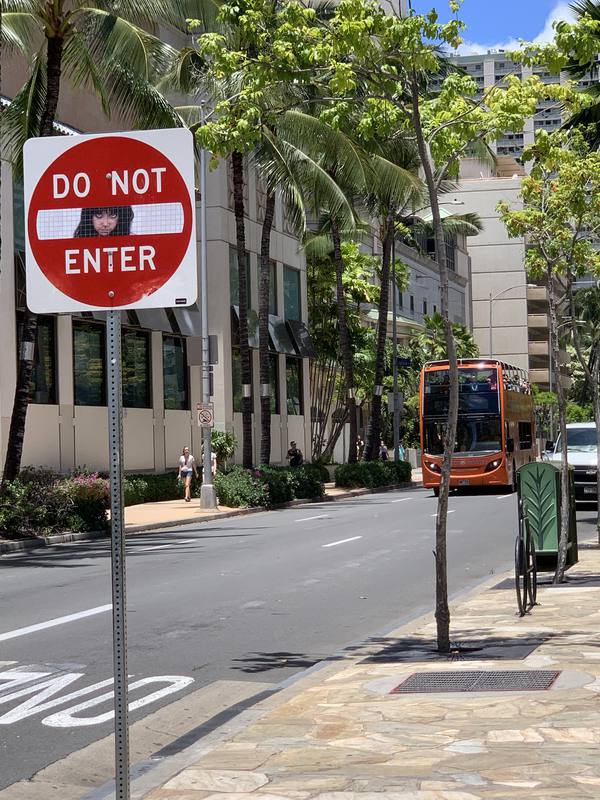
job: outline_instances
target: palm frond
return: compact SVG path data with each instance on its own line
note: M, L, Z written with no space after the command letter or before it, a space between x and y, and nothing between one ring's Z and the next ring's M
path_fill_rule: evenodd
M25 13L33 16L37 16L39 12L40 6L39 0L3 0L2 5L2 22L4 22L5 15L12 13Z
M468 237L478 235L484 228L483 221L477 213L471 212L460 215L453 215L442 219L442 225L444 232L454 236L462 235ZM432 221L422 221L414 225L415 231L430 238L434 237L434 227Z
M111 116L105 82L99 71L98 66L84 39L77 30L73 30L66 40L63 52L62 69L74 87L82 87L92 86L100 100L103 111L106 116Z
M34 56L30 75L20 91L13 99L8 107L2 114L2 121L1 132L3 152L11 163L17 176L22 173L23 146L26 140L40 135L40 123L44 109L46 94L46 76L44 50L42 49Z
M369 163L367 206L374 210L382 207L393 208L419 207L424 197L424 190L423 183L417 173L403 167L375 153L371 158Z
M187 95L195 96L201 90L206 79L205 72L206 63L196 49L191 47L185 47L178 52L166 73L157 83L157 88L163 92L173 91Z
M112 63L107 62L106 67L108 76L106 80L106 89L110 106L118 108L125 122L135 128L146 129L174 127L183 127L183 121L180 116L159 91L145 80L116 62Z
M34 15L27 11L16 11L14 12L3 12L0 27L0 45L9 53L16 50L28 56L39 47L43 38L43 30L41 25Z

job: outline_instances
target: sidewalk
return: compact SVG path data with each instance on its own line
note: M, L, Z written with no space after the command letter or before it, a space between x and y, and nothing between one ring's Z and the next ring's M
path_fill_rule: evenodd
M477 650L442 659L433 652L435 626L431 616L381 638L354 653L345 653L264 703L263 716L210 750L202 740L178 756L164 759L135 786L132 797L153 800L439 800L578 800L600 796L600 548L588 544L580 547L580 563L569 571L567 585L539 587L538 605L528 617L517 618L513 581L494 577L486 585L452 605L452 638ZM521 677L555 679L550 689L539 691L502 691L420 694L389 693L411 674L458 673L454 679L468 678L471 671L526 671Z

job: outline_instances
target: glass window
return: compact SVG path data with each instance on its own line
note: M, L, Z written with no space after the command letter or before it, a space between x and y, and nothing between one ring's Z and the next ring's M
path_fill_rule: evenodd
M277 314L277 265L275 261L271 261L270 266L269 302L269 314L276 316Z
M238 348L232 348L232 383L233 411L236 412L241 413L242 389L241 366L241 356Z
M88 406L101 406L106 405L105 340L105 329L103 325L85 321L73 320L74 383L74 399L75 405Z
M427 301L425 298L423 301L423 315L427 315L428 311L428 306Z
M269 374L270 390L271 414L280 414L279 381L279 360L278 355L273 353L269 355Z
M302 377L302 363L301 359L290 357L286 357L286 384L287 406L287 413L290 415L299 415L303 414Z
M519 432L519 446L521 450L528 450L532 448L532 422L518 422Z
M496 369L460 368L459 373L459 411L484 414L499 414L498 374ZM449 374L447 370L436 370L425 373L424 402L424 416L446 416L448 412L449 390Z
M188 376L185 339L181 337L171 336L163 336L163 368L164 390L164 401L165 409L184 410L189 409L188 385Z
M495 453L502 450L501 441L502 437L500 416L485 418L458 417L457 430L454 452L466 454L471 453L477 455L488 453ZM445 433L446 423L439 421L429 421L424 424L425 442L425 453L432 455L443 455L443 441Z
M410 298L410 310L413 314L415 309L414 302L414 296L411 295Z
M284 265L284 315L286 320L301 320L300 272Z
M230 296L232 305L239 305L239 280L237 254L237 248L230 246L229 251ZM247 303L247 307L251 308L251 280L250 255L247 251L246 257Z
M398 306L401 310L403 307L403 294L400 290L398 293Z
M39 315L38 318L30 396L29 402L39 404L57 404L56 358L55 317ZM22 313L18 312L17 340L20 344L23 318Z
M123 406L131 408L151 408L151 388L150 357L149 336L146 332L124 329L122 333L122 370Z

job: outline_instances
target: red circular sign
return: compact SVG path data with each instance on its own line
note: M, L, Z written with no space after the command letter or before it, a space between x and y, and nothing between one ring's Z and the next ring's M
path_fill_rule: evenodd
M188 187L175 165L157 149L139 140L116 135L92 139L75 145L56 159L45 171L33 191L27 221L30 246L37 264L46 277L60 292L76 301L93 306L109 307L131 305L163 286L179 267L188 249L192 228L192 206Z

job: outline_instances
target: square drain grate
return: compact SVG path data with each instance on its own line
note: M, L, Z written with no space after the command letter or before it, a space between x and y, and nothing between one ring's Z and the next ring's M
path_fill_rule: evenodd
M519 671L449 671L414 673L390 692L391 694L414 693L480 692L519 691L540 691L550 689L560 674L560 671L542 670L521 670Z

